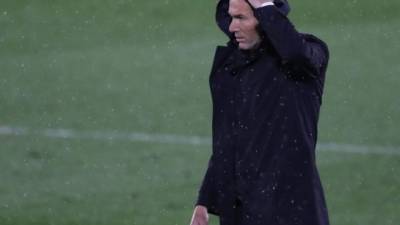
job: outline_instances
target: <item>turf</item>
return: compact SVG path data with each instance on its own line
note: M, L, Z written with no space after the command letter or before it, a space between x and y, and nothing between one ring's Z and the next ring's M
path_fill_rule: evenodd
M19 0L0 3L0 92L0 125L33 128L67 128L84 131L113 130L124 132L143 132L211 136L211 109L208 76L215 46L227 41L214 25L213 13L215 1L197 2L179 0L158 2L118 1L69 1L47 0L35 1ZM116 224L188 224L199 185L203 176L210 151L210 146L199 146L132 142L120 140L55 139L32 135L28 136L1 135L0 144L0 224L10 225L57 224ZM291 17L299 30L316 34L329 44L331 55L320 121L319 141L369 146L399 146L400 103L398 99L400 82L398 61L400 29L399 2L393 0L373 1L336 1L293 1ZM332 224L345 225L400 224L400 198L400 159L398 155L373 154L356 154L320 151L318 155L318 162L327 198ZM212 216L212 224L217 224L217 218Z

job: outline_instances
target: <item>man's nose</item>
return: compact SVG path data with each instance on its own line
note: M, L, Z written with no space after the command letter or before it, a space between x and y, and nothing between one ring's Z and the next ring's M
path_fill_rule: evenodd
M233 19L230 24L229 28L229 32L233 33L238 31L238 27L237 22L235 19Z

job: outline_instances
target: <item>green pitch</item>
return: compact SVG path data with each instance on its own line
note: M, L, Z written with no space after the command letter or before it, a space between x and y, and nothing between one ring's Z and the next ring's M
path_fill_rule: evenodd
M226 41L225 36L217 29L213 19L215 1L117 1L4 0L0 4L0 151L0 225L100 225L125 225L188 224L199 185L204 174L211 148L205 144L159 143L157 134L209 137L211 133L211 102L208 84L208 77L215 46ZM316 34L329 44L331 56L320 120L319 143L335 143L336 147L330 149L322 147L318 153L318 163L326 193L332 225L400 225L400 138L400 115L399 86L400 18L398 14L400 3L394 0L371 1L305 1L292 1L292 19L300 31ZM64 134L67 138L58 138L45 132L47 128L68 130L75 133ZM137 132L147 133L156 140L136 141L126 135ZM111 139L95 133L120 132ZM11 128L24 128L26 132L7 132ZM211 217L211 225L217 225L217 217ZM350 153L345 144L351 144L350 150L362 153Z

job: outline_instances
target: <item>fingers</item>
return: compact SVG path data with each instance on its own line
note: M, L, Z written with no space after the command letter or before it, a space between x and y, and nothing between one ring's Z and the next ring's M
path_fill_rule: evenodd
M190 225L208 225L208 216L202 216L198 214L194 213L192 217L192 219Z

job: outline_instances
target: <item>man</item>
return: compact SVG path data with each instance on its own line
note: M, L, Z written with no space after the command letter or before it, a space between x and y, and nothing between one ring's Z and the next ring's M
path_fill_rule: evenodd
M217 48L209 81L212 95L213 109L213 150L203 182L201 186L192 219L191 225L208 225L208 212L219 216L221 225L328 225L328 215L322 187L315 161L315 150L317 138L317 126L329 53L326 44L312 35L300 33L296 30L287 17L289 6L287 2L282 0L220 0L217 7L217 23L230 39L227 46Z

